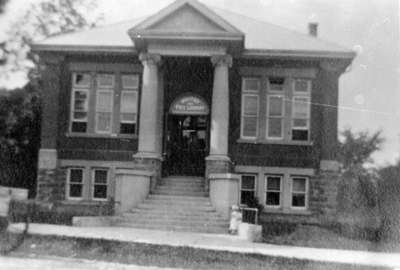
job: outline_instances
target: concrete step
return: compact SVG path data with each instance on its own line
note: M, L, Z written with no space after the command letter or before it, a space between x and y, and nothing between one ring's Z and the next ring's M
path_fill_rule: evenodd
M205 192L204 188L192 187L172 187L164 186L160 186L156 188L155 191L163 192L165 191L169 191L186 192Z
M209 198L207 197L189 196L170 195L153 194L150 194L147 199L148 200L153 200L172 201L177 201L186 202L190 201L203 202L210 202Z
M193 207L193 208L197 206L202 207L207 206L212 207L212 206L211 202L203 201L189 201L191 200L185 201L165 200L147 200L142 203L146 204L153 205L167 206L173 208L185 208L188 206Z
M215 209L210 205L187 205L184 207L172 207L169 205L148 203L144 202L144 203L139 204L136 209L145 209L156 210L160 210L164 212L190 212L209 211L215 211Z
M157 219L164 220L168 219L181 220L185 220L190 219L191 221L195 221L199 223L203 222L207 222L206 223L211 221L222 222L227 224L229 220L227 220L222 217L221 217L216 213L209 213L211 212L204 213L200 213L193 215L189 215L177 213L155 213L147 211L148 212L132 212L124 213L123 216L129 219L136 220L140 219L153 220Z
M204 177L190 176L170 176L162 178L162 180L179 181L200 181L198 182L204 181Z
M153 194L166 195L171 195L176 196L174 195L183 196L192 196L203 197L207 197L208 195L209 194L203 191L196 192L192 191L187 191L169 190L161 190L155 189L153 192Z
M128 227L146 229L160 230L169 231L173 231L190 232L205 233L226 234L228 230L226 226L222 227L211 227L195 226L197 227L191 226L167 226L165 225L161 226L152 224L133 224L128 222L128 223L121 222L121 223L116 224L116 226L124 227Z
M187 219L173 219L165 218L167 219L159 218L153 220L143 219L136 219L123 216L125 217L120 217L117 219L115 219L115 222L118 223L124 222L128 223L137 224L149 224L161 226L165 225L166 226L194 226L211 227L215 226L219 227L226 226L227 222L226 221L212 220L207 220L200 222Z

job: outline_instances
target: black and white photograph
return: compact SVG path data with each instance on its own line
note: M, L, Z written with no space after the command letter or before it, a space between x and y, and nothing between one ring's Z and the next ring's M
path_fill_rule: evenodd
M400 270L400 2L396 0L14 0L0 0L0 269L11 270L187 270L191 269L246 270Z

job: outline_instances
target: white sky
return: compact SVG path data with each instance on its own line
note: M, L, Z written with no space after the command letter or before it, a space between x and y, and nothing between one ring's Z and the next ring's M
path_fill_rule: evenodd
M280 25L301 32L307 32L307 22L314 21L319 22L319 37L358 51L358 55L354 62L350 71L342 76L340 81L339 120L339 128L351 127L355 130L366 130L375 131L381 129L386 140L383 150L375 155L375 160L382 165L388 162L393 162L400 157L400 48L399 1L395 0L227 0L199 0L205 4L222 8L258 19ZM151 14L169 4L173 0L98 0L99 8L104 15L106 24ZM5 37L4 33L8 23L22 13L28 0L11 0L7 12L0 20L0 39ZM7 86L18 86L21 82L21 78L12 78Z

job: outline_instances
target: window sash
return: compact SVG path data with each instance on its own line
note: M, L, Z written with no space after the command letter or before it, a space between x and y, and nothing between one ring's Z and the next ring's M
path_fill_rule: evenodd
M285 78L281 77L269 77L268 80L268 90L271 92L283 92L285 87ZM282 83L274 83L274 81L282 81Z
M291 198L290 207L294 209L307 209L308 205L308 194L309 186L308 188L309 182L309 178L307 177L292 176L290 179L291 179L291 183L290 198ZM294 188L294 181L300 179L305 181L305 190L303 191L295 191ZM304 206L293 206L293 198L295 195L299 195L304 196Z
M95 125L95 129L96 133L112 133L113 119L113 115L114 95L114 91L112 90L97 90L96 95L96 112ZM107 102L110 104L106 104L103 109L100 106L101 101L100 100L102 94L109 94L109 99ZM109 122L106 126L107 128L102 129L100 126L101 121L105 119L106 116Z
M123 74L125 75L121 75L122 89L126 90L131 89L138 89L139 87L139 75L135 74ZM129 85L129 83L130 79L133 84Z
M92 200L97 201L104 201L108 200L109 184L109 170L107 169L93 169L92 172L92 196ZM106 172L106 183L102 183L96 182L96 172L100 172L98 171L105 172ZM105 193L106 192L105 197L96 197L96 188L98 187L105 187L106 189Z
M124 90L121 92L120 111L120 123L136 124L137 122L138 101L138 92L136 91L128 91ZM128 95L134 95L134 104L129 104L125 103L128 99L125 97ZM134 115L134 119L132 120L124 119L124 114L127 114Z
M284 129L285 109L285 97L282 95L267 95L267 110L266 133L267 139L283 139L284 137ZM281 110L280 115L271 115L272 101L272 100L277 98L281 99ZM280 135L278 136L272 136L271 131L271 123L273 119L278 120L280 120Z
M307 79L294 79L292 87L293 89L293 93L296 95L310 95L311 91L311 89L312 85L311 80ZM296 85L297 87L297 83L305 83L307 84L306 91L298 91Z
M248 92L259 93L261 83L259 78L255 77L247 77L242 79L242 92ZM248 82L255 82L257 86L256 88L252 89L247 88Z
M115 75L113 74L104 73L100 73L96 75L97 81L97 88L100 89L113 89L115 86ZM111 82L108 84L103 84L102 82L106 81L108 80Z
M73 122L86 122L88 121L89 103L89 90L87 89L73 89L72 93L71 106L71 118ZM78 100L84 100L84 108L82 109L77 109L75 105L77 105L74 103ZM84 92L86 96L86 98L85 99L79 98L77 98L77 92ZM75 117L75 113L86 113L86 117L84 118L77 118Z
M90 73L73 73L72 79L73 77L72 86L74 88L83 88L85 89L90 88L91 84L91 77ZM77 77L79 76L83 76L83 81L86 81L86 83L81 84L77 82Z
M258 134L259 110L259 96L254 94L242 94L242 101L241 120L241 138L244 138L253 139L257 138ZM255 113L253 114L249 114L245 112L245 101L247 97L255 97L256 99L256 106ZM255 120L255 132L254 136L250 136L246 135L247 130L246 132L245 128L246 126L245 120L246 122L246 118L254 118Z
M81 200L83 199L84 179L84 170L81 168L69 168L68 171L67 179L67 183L66 196L68 200ZM76 181L71 181L72 172L73 170L77 170L81 171L81 178L80 182ZM75 196L71 196L71 186L80 186L80 193L81 193L79 197Z
M265 178L265 200L264 202L267 207L272 208L278 208L282 206L282 181L283 177L282 176L272 175L266 175ZM268 194L276 194L278 193L279 195L279 205L277 205L267 204L268 200ZM268 188L268 184L269 178L279 178L279 190L277 189L270 189Z
M245 198L244 193L252 193L254 197L256 194L257 186L256 188L257 182L257 176L252 174L242 174L240 180L240 204L247 204L243 201ZM253 188L244 188L243 185L243 178L246 177L251 177L253 182Z

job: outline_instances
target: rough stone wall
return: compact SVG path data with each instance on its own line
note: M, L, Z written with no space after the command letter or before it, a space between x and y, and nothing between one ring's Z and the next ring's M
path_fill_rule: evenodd
M37 200L41 201L50 202L60 201L65 199L65 191L67 174L67 170L63 168L59 168L57 169L39 169L38 173L37 184Z

